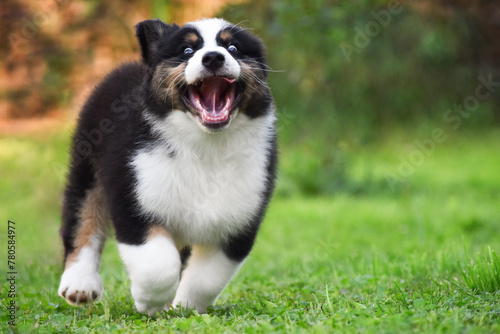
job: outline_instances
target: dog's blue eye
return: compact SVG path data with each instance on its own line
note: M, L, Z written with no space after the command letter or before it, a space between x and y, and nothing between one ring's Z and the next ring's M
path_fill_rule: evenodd
M187 47L184 51L184 54L190 54L194 53L194 50L193 49L188 47L188 49Z
M237 50L237 49L234 45L230 45L228 48L228 51L232 52L236 52Z

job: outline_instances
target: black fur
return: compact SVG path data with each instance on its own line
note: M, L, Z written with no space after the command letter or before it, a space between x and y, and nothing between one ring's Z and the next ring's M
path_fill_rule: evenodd
M143 242L148 225L148 220L137 212L133 192L133 176L127 164L134 151L144 143L154 139L149 128L140 115L140 110L145 106L145 79L150 75L150 70L145 66L138 63L129 63L122 66L108 75L100 85L96 88L81 112L73 142L71 170L65 195L63 222L63 240L70 245L77 221L75 217L78 213L86 192L92 188L94 180L100 184L104 190L118 241L133 244L139 244Z
M88 160L84 161L74 162L68 177L68 185L65 190L62 217L63 224L60 232L63 242L65 251L64 254L64 263L68 256L74 249L75 236L77 232L76 229L79 223L79 219L78 215L81 204L84 200L88 190L94 185L94 175L91 164L90 164Z
M176 24L168 25L158 19L152 19L141 22L136 25L136 35L140 44L142 57L144 62L149 65L154 66L160 59L158 58L159 54L159 49L166 38L179 28Z

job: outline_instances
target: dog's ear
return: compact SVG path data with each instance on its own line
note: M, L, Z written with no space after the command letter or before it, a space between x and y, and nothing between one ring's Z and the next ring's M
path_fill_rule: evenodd
M146 20L139 23L135 26L137 36L141 49L142 58L145 63L151 66L157 62L158 54L158 49L161 42L163 40L171 33L179 28L176 24L169 25L158 19L149 19L151 20Z

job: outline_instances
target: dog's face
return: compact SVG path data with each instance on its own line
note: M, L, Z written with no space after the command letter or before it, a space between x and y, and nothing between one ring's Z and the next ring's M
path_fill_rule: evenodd
M210 132L219 131L228 127L233 119L241 112L252 118L258 117L268 112L271 101L270 93L265 81L267 74L264 48L261 41L244 29L219 19L207 19L186 24L183 28L176 25L168 25L159 20L149 20L139 23L136 28L144 62L152 69L150 88L152 97L166 114L173 110L179 110L186 113L206 131Z

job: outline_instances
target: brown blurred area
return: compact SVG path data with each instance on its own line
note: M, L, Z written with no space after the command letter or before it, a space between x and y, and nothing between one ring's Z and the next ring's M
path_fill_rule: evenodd
M216 0L210 1L197 0L155 1L126 1L118 0L96 1L66 0L3 0L0 9L0 57L2 66L0 68L0 122L10 119L33 118L74 118L95 84L101 78L119 63L137 59L138 48L134 34L134 27L138 22L153 17L180 24L201 18L215 15L226 3L239 1Z

